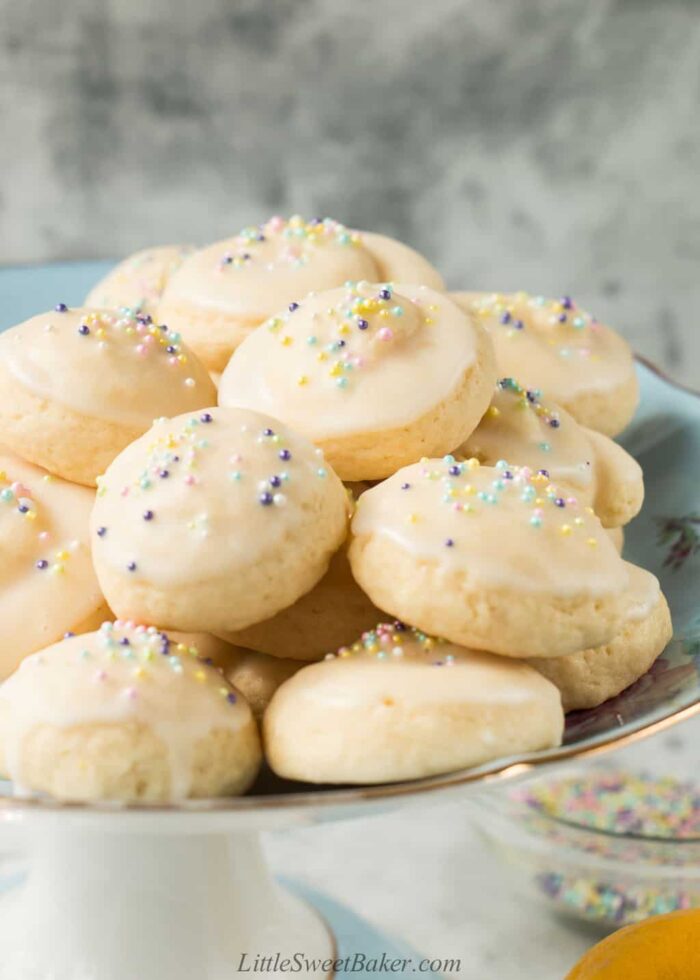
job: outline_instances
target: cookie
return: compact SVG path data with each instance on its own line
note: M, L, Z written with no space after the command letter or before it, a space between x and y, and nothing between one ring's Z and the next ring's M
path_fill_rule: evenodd
M260 651L278 658L291 658L304 661L313 661L351 641L362 632L372 627L383 615L356 583L351 572L346 550L343 546L332 558L327 572L312 590L272 618L248 627L240 631L226 634L222 637L230 643Z
M0 650L0 681L7 677L26 656L58 640L67 632L81 633L96 628L109 614L94 571L90 552L89 517L94 500L94 492L61 480L26 462L5 449L0 447Z
M567 412L548 399L537 389L526 389L514 378L502 378L498 382L489 408L475 430L454 454L461 459L477 458L482 463L492 466L501 460L545 473L557 486L569 486L580 500L591 504L605 528L627 524L641 509L644 496L642 468L625 450L608 437L579 425Z
M618 527L616 528L612 528L606 529L608 536L619 554L623 553L625 537L624 531L622 527Z
M189 246L160 246L139 251L123 260L89 291L83 306L107 309L125 308L135 313L145 313L155 317L157 307L168 280L185 258L193 249Z
M97 574L107 601L118 617L178 630L215 633L239 630L270 617L295 602L324 576L331 558L346 536L347 502L345 488L312 444L280 423L249 410L220 408L161 421L117 457L101 480L92 516L93 554Z
M68 309L61 303L54 311L39 315L0 335L0 429L4 443L28 460L69 481L91 486L117 454L149 428L155 418L175 415L216 404L216 390L205 369L174 332L152 323L149 317L122 311Z
M276 690L263 721L266 756L273 770L280 776L312 783L382 783L421 778L475 766L494 759L559 745L563 730L563 713L557 689L525 663L471 650L435 639L401 624L382 624L353 644L320 663L305 667Z
M280 685L287 680L303 667L307 666L307 662L288 658L281 658L242 648L229 647L225 677L243 695L257 719L262 719L273 695Z
M284 420L321 447L341 479L355 481L382 479L424 455L449 452L472 432L488 406L496 379L493 351L487 334L448 297L424 286L386 285L361 282L309 296L250 335L237 349L224 372L219 389L219 404L257 409Z
M595 707L620 693L645 674L670 641L673 632L670 611L657 579L650 573L630 564L630 588L633 604L621 631L607 644L557 658L532 659L528 662L560 690L565 711Z
M222 371L234 350L251 331L291 303L301 301L309 292L332 289L348 281L404 281L424 284L438 290L444 287L443 279L428 262L407 246L380 235L352 231L332 219L306 221L295 215L288 220L275 216L263 224L246 228L234 237L216 243L189 256L169 281L158 309L159 315L170 327L181 331L187 342L211 370Z
M9 776L18 792L42 792L62 800L90 802L103 800L173 802L188 798L233 795L245 792L256 777L262 759L257 727L248 704L217 671L189 652L179 652L162 631L147 627L128 628L119 623L105 623L99 631L68 639L29 657L0 688L0 768Z
M453 455L409 466L361 496L353 521L349 556L354 578L379 608L420 628L463 645L515 657L556 656L609 642L620 629L628 609L628 571L591 508L580 505L575 497L562 494L543 474L501 463L495 467L480 466L477 460L458 462Z
M489 332L494 343L500 376L516 377L525 388L540 389L557 404L564 408L581 424L612 437L621 432L633 417L639 398L639 389L631 349L621 336L579 308L569 296L557 300L521 294L465 293L451 294L465 309L473 313Z

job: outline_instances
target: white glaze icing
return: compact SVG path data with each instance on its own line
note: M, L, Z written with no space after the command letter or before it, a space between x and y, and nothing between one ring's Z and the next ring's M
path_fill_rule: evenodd
M518 466L528 465L534 470L546 470L553 483L567 483L588 502L592 500L594 488L595 455L586 431L564 410L543 396L538 389L527 389L512 378L503 378L498 383L489 409L476 429L455 454L461 458L477 457L484 464L492 466L501 459Z
M625 561L629 576L629 591L631 602L627 615L627 620L640 621L648 618L657 604L661 593L659 581L653 574L645 569Z
M390 269L395 277L406 280L412 271L420 270L427 283L428 270L432 271L432 284L439 288L443 281L427 262L410 249L381 236L368 236L370 247L364 245L363 233L350 230L332 219L307 222L298 215L286 220L275 216L262 225L245 228L236 236L214 244L191 255L170 280L164 292L164 301L168 303L184 302L219 311L253 325L259 324L293 301L299 301L311 291L331 289L348 280L377 280L383 277L382 268ZM377 250L377 257L373 254L372 243Z
M219 389L219 404L253 408L278 417L313 439L381 430L411 423L451 396L478 360L478 336L468 316L444 295L424 286L372 284L361 282L307 297L250 334L234 353L222 377Z
M25 659L17 672L0 687L0 731L6 771L19 793L23 791L22 751L25 738L39 724L65 728L83 725L139 723L151 729L167 749L171 778L170 794L172 801L188 797L192 782L194 751L199 740L216 729L238 732L251 721L251 709L226 681L219 671L200 660L194 646L171 642L167 634L148 627L106 622L100 630L66 640Z
M173 415L214 404L216 391L206 369L181 342L179 335L151 323L149 318L123 311L76 309L58 309L31 319L0 335L0 362L15 379L38 397L56 402L82 414L144 429L157 417Z
M153 248L142 250L124 259L90 290L84 301L84 306L110 309L126 307L135 312L145 312L153 315L168 280L184 259L193 249L189 246L159 246Z
M406 625L396 622L380 624L374 629L363 634L357 642L325 657L325 662L337 664L337 686L328 684L329 673L325 673L323 695L330 707L342 708L367 701L367 684L373 682L369 670L386 676L387 693L401 699L403 704L431 702L438 694L442 703L449 704L468 702L485 705L505 704L515 705L542 695L541 678L524 662L462 647L440 638L433 637ZM310 681L320 665L314 665L314 671L304 675Z
M381 535L395 542L416 560L428 559L443 567L463 572L474 585L537 593L545 591L561 596L592 596L623 593L628 585L628 571L591 508L580 504L575 497L561 495L547 478L529 469L503 465L496 468L480 466L477 460L458 462L451 455L439 460L427 460L407 467L361 496L352 524L354 536Z
M103 600L93 568L89 544L88 521L95 494L92 490L63 481L20 459L4 448L0 448L0 639L0 678L7 676L24 656L54 641L97 611Z
M152 429L121 453L100 480L92 521L93 546L102 561L135 581L157 582L162 587L217 580L235 568L241 577L259 562L271 561L295 526L307 524L309 512L328 517L328 503L333 502L335 524L344 525L348 499L338 478L325 466L322 452L275 420L252 412L220 408L157 422Z
M568 297L557 300L529 296L525 293L505 294L483 293L451 293L452 297L477 317L490 333L495 347L500 375L517 377L526 387L540 388L559 405L569 406L572 398L587 392L609 392L633 378L634 369L631 351L624 339L581 309Z

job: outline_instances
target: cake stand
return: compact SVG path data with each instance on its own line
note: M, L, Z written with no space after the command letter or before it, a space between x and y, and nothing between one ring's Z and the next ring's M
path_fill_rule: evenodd
M0 851L4 856L4 889L0 899L0 980L225 980L248 973L278 978L296 974L309 980L368 972L377 977L438 974L413 951L374 932L368 924L326 898L274 880L265 865L259 842L259 833L366 815L450 795L467 800L472 793L654 734L700 710L700 564L700 398L673 384L640 360L641 408L623 442L644 467L647 490L646 507L627 533L626 556L659 576L673 612L675 638L648 674L619 697L591 711L570 714L563 746L553 750L502 760L474 769L408 783L357 788L318 787L285 783L265 773L250 795L237 799L194 801L177 806L63 805L47 799L16 799L7 785L0 794ZM0 270L0 292L10 300L5 327L57 302L78 303L87 286L105 270L93 263L59 268Z

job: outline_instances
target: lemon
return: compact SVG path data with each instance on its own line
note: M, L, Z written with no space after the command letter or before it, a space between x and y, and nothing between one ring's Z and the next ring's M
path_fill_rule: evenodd
M566 980L698 980L700 976L700 909L680 911L657 917L627 927L609 936L590 950L569 973Z

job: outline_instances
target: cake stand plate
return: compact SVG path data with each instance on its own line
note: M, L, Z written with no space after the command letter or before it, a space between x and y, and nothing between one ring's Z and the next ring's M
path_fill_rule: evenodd
M246 798L186 802L177 806L133 807L112 805L72 806L41 799L18 799L0 785L0 851L26 853L29 871L0 897L0 980L229 980L262 958L257 973L272 978L295 975L314 980L333 976L333 961L357 954L380 958L373 976L436 975L419 966L420 958L380 935L344 908L299 886L283 889L269 875L260 849L258 833L365 815L448 795L466 799L469 792L619 746L661 730L699 711L700 703L700 398L663 378L651 365L638 361L642 406L622 441L644 467L647 500L641 514L626 531L625 557L657 574L672 611L675 637L647 675L618 697L594 710L569 714L563 746L551 750L493 761L481 767L401 784L352 788L311 786L264 778ZM4 300L0 330L61 301L78 305L90 284L106 271L104 264L86 263L60 266L0 269L0 293ZM413 957L411 966L401 970L392 961ZM335 976L352 975L352 959Z

